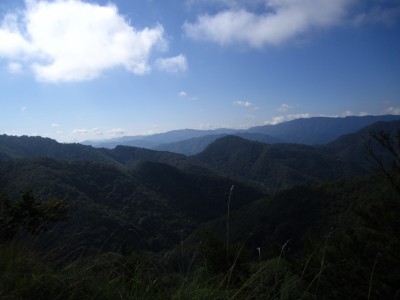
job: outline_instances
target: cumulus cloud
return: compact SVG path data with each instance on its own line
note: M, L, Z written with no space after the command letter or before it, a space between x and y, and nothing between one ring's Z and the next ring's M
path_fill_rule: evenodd
M252 103L248 101L234 101L233 104L235 106L246 108L252 110L258 110L259 108L255 105Z
M116 6L111 4L104 6L79 0L70 0L48 1L27 0L25 10L18 14L9 14L4 17L0 26L0 57L28 64L38 80L52 82L57 82L89 80L98 77L105 70L117 67L122 67L135 74L144 74L150 71L148 60L153 49L165 47L164 30L160 24L150 28L138 29L133 27L120 15Z
M255 12L247 9L245 4L240 5L240 8L235 8L229 7L213 15L207 14L200 15L194 23L190 23L186 22L183 26L184 32L191 38L197 40L208 40L223 45L227 45L237 43L247 44L251 47L258 48L268 45L277 45L313 29L324 28L335 25L345 17L348 9L354 0L272 0L268 1L264 1L265 5L263 12Z
M164 71L170 73L175 73L182 72L186 71L188 67L186 58L184 55L180 54L180 55L174 57L166 58L161 58L156 60L156 66L159 70Z

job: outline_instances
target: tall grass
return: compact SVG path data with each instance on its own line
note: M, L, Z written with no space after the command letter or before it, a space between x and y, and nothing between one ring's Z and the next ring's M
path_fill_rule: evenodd
M229 266L230 263L229 258L229 222L230 208L231 198L234 187L234 185L232 185L230 190L229 195L227 206L227 210L226 227L226 251L227 265Z
M166 294L160 282L161 273L154 264L144 261L142 256L133 255L125 257L117 253L104 253L91 257L80 258L66 263L61 261L52 261L51 255L47 256L43 253L39 253L22 245L16 241L10 241L0 246L0 299L61 299L71 300L76 299L164 299Z

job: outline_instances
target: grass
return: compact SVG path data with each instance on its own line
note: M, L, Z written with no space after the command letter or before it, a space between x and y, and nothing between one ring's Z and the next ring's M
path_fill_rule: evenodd
M70 300L77 299L160 299L164 298L165 293L160 282L160 272L151 262L147 262L135 255L126 257L116 253L102 253L93 257L77 259L68 263L57 261L52 261L51 256L44 255L28 249L17 242L13 241L2 245L0 249L0 280L1 284L0 299L66 299Z

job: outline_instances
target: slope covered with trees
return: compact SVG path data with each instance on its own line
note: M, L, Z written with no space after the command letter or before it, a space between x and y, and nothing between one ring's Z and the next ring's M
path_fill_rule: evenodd
M7 299L183 299L397 299L400 283L400 128L398 122L377 124L324 146L312 146L289 144L265 144L231 136L221 137L195 157L122 146L111 150L78 145L63 145L47 139L3 136L0 145L0 292L0 297ZM268 195L263 192L268 189L274 192ZM37 143L30 148L30 141Z

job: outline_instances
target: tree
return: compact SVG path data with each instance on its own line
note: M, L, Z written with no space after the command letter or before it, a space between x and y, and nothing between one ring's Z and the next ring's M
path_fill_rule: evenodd
M0 241L6 241L11 239L20 231L26 231L33 234L37 234L46 230L49 223L62 220L67 217L68 211L69 209L64 200L55 199L45 202L38 199L35 195L32 190L28 190L21 193L21 196L19 200L13 203L9 199L8 193L4 192L0 193Z
M383 175L389 182L400 196L400 128L397 129L395 134L383 130L379 131L371 131L369 140L365 144L365 148L369 159L378 173ZM378 146L381 151L377 152ZM384 155L379 155L378 153L382 153Z

